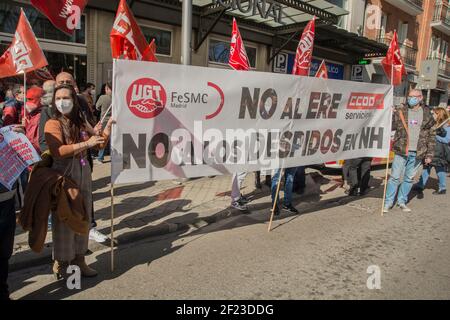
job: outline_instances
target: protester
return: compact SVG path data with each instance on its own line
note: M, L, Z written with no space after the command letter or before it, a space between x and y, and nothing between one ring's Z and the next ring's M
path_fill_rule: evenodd
M349 189L344 192L350 196L360 196L365 195L370 188L369 186L372 157L362 157L353 159L345 160L343 170L346 174L345 179L347 180L348 188Z
M91 109L88 104L84 96L82 95L77 95L77 99L80 106L82 112L84 116L91 126L95 126L96 122L93 116ZM56 76L56 85L59 86L65 84L71 85L75 88L77 88L76 82L71 74L66 72L62 72Z
M249 201L246 197L242 195L240 191L242 187L243 181L244 181L247 174L247 172L241 172L233 174L232 179L231 201L231 207L241 211L247 211L248 209L246 205Z
M415 176L422 162L427 165L431 163L435 147L435 137L433 131L433 127L435 123L429 107L424 104L421 90L411 90L407 98L407 104L401 104L394 113L393 118L392 128L395 132L393 148L395 155L392 165L391 174L387 184L387 189L383 212L387 213L394 204L394 200L398 189L397 205L401 208L403 212L409 212L412 210L406 206L408 195L411 190ZM403 181L400 185L401 179Z
M39 126L39 146L42 153L49 149L45 141L45 135L44 131L46 122L53 117L53 112L52 103L54 92L56 82L53 80L49 80L44 82L43 87L43 96L41 100L42 108Z
M14 124L21 124L21 116L23 111L24 91L24 86L16 84L12 89L12 97L7 98L4 105L3 112L3 125L6 126Z
M95 107L94 99L96 95L95 86L93 83L88 82L83 86L83 90L81 94L86 100L90 110L93 116L95 114L95 110L94 105Z
M41 88L37 87L33 87L27 91L26 96L26 111L25 132L27 137L39 155L41 153L39 141L39 127L41 115L41 99L44 92Z
M45 125L45 137L53 159L52 168L63 174L65 174L77 183L82 195L86 210L91 217L92 213L92 188L91 169L89 164L86 160L88 148L98 147L102 148L110 135L112 120L108 122L102 135L98 135L98 128L93 129L87 121L81 116L80 107L74 87L70 85L65 84L56 88L53 101L54 115ZM88 236L76 234L62 221L61 221L52 213L53 256L54 260L53 271L57 278L64 277L66 268L69 263L79 266L82 275L87 277L96 276L97 272L86 264L85 259L88 243Z
M3 185L0 184L0 300L9 300L9 290L7 282L9 267L9 259L11 258L13 251L14 240L16 224L15 205L15 197L17 190L17 181L11 190L6 189ZM24 133L22 126L16 126L13 130L20 133Z
M77 95L77 100L81 111L84 118L91 127L94 127L95 124L93 115L85 99L82 95ZM91 203L92 221L91 228L89 237L90 239L100 243L105 242L108 238L96 230L97 224L94 215L93 202ZM76 88L76 83L72 75L66 72L62 72L56 76L56 84L59 86L64 84L69 85ZM91 172L93 167L93 158L91 152L91 150L87 150L87 160L90 164Z
M261 176L261 171L256 171L255 174L255 188L260 189L262 188L260 176ZM271 176L272 175L269 174L265 175L265 185L269 187L270 189L271 185Z
M286 168L284 171L285 178L284 191L284 200L282 205L282 209L289 212L296 214L299 212L292 204L292 198L293 184L294 178L297 168L295 167L293 168ZM278 181L280 178L281 169L277 169L272 179L271 191L272 203L272 207L273 207L275 199ZM276 199L277 204L275 207L274 215L280 215L279 203L279 199Z
M432 193L435 195L442 195L446 194L446 173L448 165L448 157L450 138L450 124L449 115L445 108L435 108L433 111L433 116L437 125L444 123L444 125L436 131L436 145L433 158L431 163L427 165L424 165L422 174L420 180L413 188L419 192L421 199L423 196L423 190L425 187L431 172L431 168L434 167L439 180L438 189Z
M294 178L293 187L293 191L300 195L304 194L305 192L306 184L306 180L305 167L303 166L298 166Z
M100 111L100 120L104 119L103 120L102 124L108 122L110 118L111 110L108 110L111 105L112 103L112 85L109 81L105 86L105 94L101 96L98 100L96 104L96 109ZM109 143L106 148L100 150L98 154L97 161L101 163L105 162L104 161L104 157L105 151L108 147ZM108 111L108 113L108 114L105 113Z

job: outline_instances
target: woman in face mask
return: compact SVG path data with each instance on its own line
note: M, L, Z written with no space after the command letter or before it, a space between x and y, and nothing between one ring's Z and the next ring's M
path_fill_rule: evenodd
M431 172L431 168L434 167L438 178L438 189L432 193L435 195L442 195L446 194L446 169L448 165L447 157L448 147L450 140L450 124L449 115L445 108L434 108L432 113L436 123L436 127L440 127L436 130L436 144L433 159L430 165L424 165L422 175L419 181L415 186L415 188L419 193L421 199L423 196L423 190L425 187Z
M53 161L52 168L69 177L77 183L83 198L88 216L91 216L92 204L92 190L91 169L87 157L87 150L91 148L103 148L109 138L112 124L112 119L108 122L102 134L92 127L83 117L78 102L74 88L69 85L63 85L55 88L53 100L54 116L45 124L45 136ZM85 259L85 255L88 245L88 235L75 234L64 222L59 221L56 215L52 215L53 251L53 256L55 260L53 271L57 278L63 277L69 264L73 264L79 266L83 276L91 277L98 275L95 270L87 266Z

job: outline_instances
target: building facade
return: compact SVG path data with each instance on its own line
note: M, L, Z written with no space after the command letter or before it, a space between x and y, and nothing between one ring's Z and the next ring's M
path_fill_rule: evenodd
M408 89L419 85L421 61L432 60L439 61L437 86L430 89L430 105L447 104L448 95L449 73L447 54L450 28L448 12L448 1L413 0L318 0L310 2L295 0L193 0L192 64L197 66L227 68L232 17L236 17L242 34L252 70L258 71L290 73L297 45L303 28L313 15L318 16L311 74L318 68L321 60L325 60L331 78L379 83L388 83L380 62L386 51L394 30L398 32L401 51L408 74L403 85L396 88L395 93L398 102L404 97ZM82 18L81 28L71 38L55 29L50 22L32 7L29 0L3 0L0 4L0 51L4 51L10 44L19 17L19 8L23 7L50 64L49 69L54 75L62 70L72 71L81 87L84 82L92 82L99 86L112 79L112 64L109 34L111 30L119 1L90 0ZM155 39L157 47L157 56L160 62L181 64L181 3L175 0L130 0L129 4L147 40ZM281 13L278 17L274 15L264 16L257 11L251 12L249 3L256 3L261 6L273 3L279 6ZM370 58L371 63L362 68L356 66L363 58ZM355 77L354 70L364 70Z
M388 45L395 29L397 32L402 58L406 68L407 76L402 86L396 87L394 93L397 98L397 102L401 102L408 89L415 88L423 89L428 102L431 106L448 105L448 90L450 82L450 67L448 59L448 49L450 26L450 19L448 7L448 0L439 1L429 0L369 0L366 7L364 35L369 38ZM366 67L365 82L389 83L381 67L381 58L374 59L372 64ZM437 79L436 84L430 87L425 86L421 78L423 74L423 68L429 60L435 61L437 66L434 71L434 75Z

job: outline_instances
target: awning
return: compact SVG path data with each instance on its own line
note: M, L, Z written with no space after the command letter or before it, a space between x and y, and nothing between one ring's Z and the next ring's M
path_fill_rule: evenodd
M353 63L362 58L384 56L388 47L384 44L334 26L338 23L339 17L347 14L349 12L324 0L265 0L269 3L275 3L283 9L282 24L275 22L272 17L262 18L258 11L255 15L251 9L246 15L239 10L225 6L231 4L233 0L221 0L220 4L215 0L193 0L193 28L197 35L192 49L198 50L210 33L225 35L231 35L231 21L234 16L237 20L244 39L270 46L272 50L272 59L277 51L284 50L295 51L300 34L313 15L317 16L316 25L316 44L315 49L319 55L328 50L340 61L347 63ZM181 0L130 0L129 5L137 18L147 19L163 23L168 23L181 26ZM87 7L115 12L120 0L90 0ZM260 4L262 0L240 0L240 4L244 11L248 7L248 3L256 1Z
M235 8L232 7L227 10L227 15L229 15L274 28L290 25L304 23L312 19L313 15L317 16L319 20L325 20L336 23L339 16L347 15L349 12L338 6L332 4L324 0L309 0L305 1L295 0L233 0L222 0L218 2L211 0L193 0L193 4L201 9L205 15L209 14L229 6L237 1L241 10L235 6ZM277 5L275 12L282 11L281 21L279 22L272 17L265 18L260 15L261 11L266 13L272 4Z

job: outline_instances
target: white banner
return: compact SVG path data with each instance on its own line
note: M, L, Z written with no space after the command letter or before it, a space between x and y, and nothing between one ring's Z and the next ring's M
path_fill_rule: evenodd
M183 177L196 177L315 164L364 156L373 157L386 157L389 151L393 98L392 87L387 85L321 79L260 72L247 72L159 63L114 60L113 118L118 122L114 127L112 138L112 182L117 183L134 183Z

